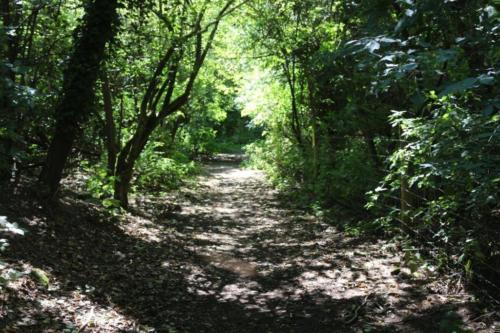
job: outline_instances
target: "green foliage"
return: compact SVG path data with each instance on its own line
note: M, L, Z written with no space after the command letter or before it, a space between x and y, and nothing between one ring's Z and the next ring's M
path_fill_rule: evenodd
M114 185L116 180L116 176L109 176L108 171L105 167L100 164L98 164L91 166L87 163L82 163L82 167L85 173L89 175L89 177L86 182L87 189L93 198L97 200L101 203L103 207L114 211L119 212L120 208L120 204L117 200L113 199Z
M355 217L340 223L345 231L356 236L364 231L415 236L414 241L425 243L443 268L457 261L471 278L476 270L500 264L497 224L500 198L499 121L499 17L494 0L452 1L406 1L254 0L250 6L238 6L238 2L193 0L182 2L132 1L120 7L120 31L108 47L105 68L96 68L95 75L100 77L91 120L81 128L83 134L75 148L75 166L82 165L89 178L86 185L93 198L111 210L120 205L114 198L116 185L124 181L136 191L161 192L177 188L200 170L194 160L213 153L246 151L249 165L264 170L277 187L285 189L322 217L344 209ZM72 36L85 11L78 0L64 1L18 1L11 11L19 21L1 25L2 58L0 62L0 168L1 179L20 178L21 172L32 172L42 161L54 132L54 113L63 90L63 72L73 51ZM219 22L219 11L227 4L236 6L226 15ZM210 33L217 26L219 32L212 41Z
M0 43L1 47L0 72L0 178L16 177L28 166L39 163L53 122L53 112L57 99L57 92L60 88L65 59L71 51L71 32L83 14L78 1L74 0L61 2L55 1L26 1L9 1L10 11L10 25L5 26L3 12L0 29Z
M210 147L215 141L216 136L216 132L213 128L209 127L201 126L197 126L192 124L188 129L184 129L182 133L182 140L181 144L185 147L191 152L193 156L200 155L204 155L210 153Z
M377 1L335 2L326 7L321 0L308 1L263 2L258 6L255 26L247 30L261 54L270 54L262 70L249 72L250 79L242 87L241 100L248 115L264 129L264 140L247 147L251 164L266 171L279 186L305 193L311 203L320 204L322 212L334 206L362 211L364 206L370 218L343 224L343 228L354 235L364 231L386 232L416 235L413 239L431 246L435 259L447 267L451 260L440 260L448 256L460 258L459 263L471 278L474 271L499 263L498 228L493 221L499 217L499 139L498 60L498 14L491 1L472 1L460 5L454 2L414 1L381 2Z
M33 278L34 278L36 282L44 287L49 287L50 281L50 280L46 272L41 269L37 268L35 268L31 270L31 274Z
M195 162L188 159L188 157L177 151L173 156L169 157L162 156L162 154L152 149L147 149L139 161L137 168L138 176L136 184L138 189L154 193L176 189L183 185L185 181L199 173L199 168Z
M233 141L219 140L215 140L215 141L209 144L208 149L211 152L216 153L235 154L239 154L243 153L244 145L237 143Z
M365 193L377 183L378 179L378 175L370 159L365 142L359 139L355 139L345 143L346 147L341 150L337 150L333 156L327 152L332 151L331 147L323 148L325 150L321 152L320 165L314 191L320 201L329 206L334 205L336 199L346 203L354 201L363 202Z
M256 168L264 170L270 179L277 187L285 189L292 189L297 187L297 180L303 178L300 155L296 147L288 140L278 137L274 138L269 136L265 139L245 146L245 152L248 156L247 165ZM278 145L275 140L281 140Z
M379 203L388 202L400 191L400 174L408 175L408 182L418 204L405 214L412 220L422 222L413 227L425 229L433 235L433 241L442 245L451 244L463 249L460 263L470 268L470 262L466 265L466 258L473 258L481 262L496 251L495 247L481 250L477 245L477 239L487 240L493 211L498 208L500 188L497 179L493 175L500 174L500 161L496 153L497 148L499 116L485 116L481 113L475 115L461 105L460 100L441 99L437 101L432 118L404 118L405 114L397 113L392 117L393 124L400 126L405 143L390 158L390 170L379 190L372 192L372 198ZM393 209L392 216L397 219L400 212ZM490 253L486 256L482 251ZM372 207L378 204L373 202Z
M9 239L13 236L22 236L25 234L25 230L18 225L17 223L8 221L7 217L4 216L0 216L0 253L6 250L9 246ZM0 260L0 292L4 286L11 281L14 281L25 275L24 273L12 268L6 263Z

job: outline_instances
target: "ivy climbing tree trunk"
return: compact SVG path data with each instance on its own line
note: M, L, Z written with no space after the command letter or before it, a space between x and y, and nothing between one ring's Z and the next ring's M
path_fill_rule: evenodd
M94 98L94 87L99 74L99 68L105 54L105 46L114 37L117 17L118 0L95 0L88 4L83 22L75 41L74 51L70 58L68 66L64 74L64 81L60 101L55 111L56 121L55 131L49 149L46 161L40 179L44 187L44 194L52 196L57 192L66 162L69 156L75 140L81 132L81 127L90 115L90 108Z

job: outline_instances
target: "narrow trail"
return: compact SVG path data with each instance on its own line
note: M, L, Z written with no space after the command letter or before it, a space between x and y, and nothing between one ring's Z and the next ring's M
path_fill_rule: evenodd
M178 230L187 234L192 243L190 250L202 259L206 266L192 265L186 267L189 292L205 297L211 297L221 304L232 304L239 308L232 318L232 311L218 319L231 325L226 331L277 332L345 332L369 327L382 331L429 332L440 328L441 320L448 315L451 322L461 327L460 314L466 317L470 311L466 305L468 295L445 296L453 288L450 283L437 280L424 270L411 274L410 269L401 269L404 259L394 243L349 237L310 215L287 204L266 182L263 174L259 171L242 169L233 163L215 162L206 166L207 175L201 180L201 188L188 195L188 203L178 216L182 222ZM242 311L247 320L241 319ZM220 323L213 326L225 327Z
M199 186L184 190L167 200L177 205L167 204L158 209L161 203L138 199L139 213L131 214L119 224L103 221L101 214L88 216L89 207L70 199L66 200L56 221L35 215L18 221L27 231L25 237L17 239L6 253L6 261L44 269L51 279L50 288L35 288L29 277L21 278L3 298L0 310L6 319L0 327L7 332L59 332L74 326L74 332L392 332L451 332L448 328L470 327L479 332L494 332L494 327L474 319L481 313L472 296L464 292L449 280L441 279L422 269L414 275L402 267L403 256L394 243L363 238L351 238L291 205L267 184L261 172L243 169L234 163L217 161L206 165L206 175L200 178Z

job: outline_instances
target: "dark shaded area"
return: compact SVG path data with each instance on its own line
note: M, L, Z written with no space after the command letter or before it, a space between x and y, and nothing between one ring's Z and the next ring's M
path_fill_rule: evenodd
M199 189L185 192L178 197L185 200L177 211L169 211L168 218L156 216L153 221L136 216L130 216L121 222L87 203L68 197L49 213L37 208L28 198L2 198L1 212L13 220L17 215L19 224L28 231L25 236L14 239L5 254L6 262L13 264L26 263L43 269L49 273L52 282L60 281L60 289L53 291L31 285L8 292L8 297L2 298L0 330L4 330L21 320L27 309L38 314L39 321L17 328L17 332L32 332L50 328L62 330L72 319L63 313L41 307L41 299L63 297L78 289L96 305L116 309L130 320L117 326L95 327L91 325L74 328L86 332L174 332L242 332L349 332L364 329L377 332L459 332L465 326L474 327L477 331L490 332L487 326L493 323L471 322L466 325L462 318L480 316L479 304L468 299L466 294L451 297L434 289L433 280L415 279L401 274L394 277L395 286L382 274L397 258L397 254L381 249L382 243L359 238L353 240L278 200L276 195L249 171L238 169L230 164L216 164L209 168L209 183L202 183ZM378 258L380 266L369 269L365 264ZM28 291L34 293L33 297L18 295ZM157 207L155 211L163 212L166 208ZM147 210L145 204L137 210Z

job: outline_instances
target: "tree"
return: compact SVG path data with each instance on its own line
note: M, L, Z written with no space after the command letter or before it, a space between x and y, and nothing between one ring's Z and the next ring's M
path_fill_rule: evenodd
M210 7L207 1L194 2L188 1L179 4L178 10L179 16L175 17L173 9L169 17L156 10L156 13L165 24L169 32L169 43L156 65L155 71L150 78L139 107L136 128L130 139L123 146L118 155L114 176L116 177L114 196L120 203L122 207L128 207L128 196L135 166L151 135L166 118L174 114L186 105L188 101L198 75L212 45L221 21L224 17L241 6L244 2L238 3L234 0L229 0L222 3L221 9L213 13L216 6Z
M74 50L70 58L64 74L64 81L59 104L56 109L56 119L55 132L50 145L45 166L40 177L49 194L53 195L57 192L66 162L70 154L75 140L81 132L81 126L89 118L94 95L94 87L100 72L100 66L105 54L105 46L114 37L116 29L118 0L94 0L87 5L86 12L81 28L75 34Z
M17 84L15 66L19 56L21 39L20 34L21 7L18 2L10 0L2 0L1 5L2 30L1 43L2 60L1 69L3 78L1 94L1 106L3 113L2 125L6 127L6 133L0 133L0 152L3 156L0 157L0 175L1 180L8 179L15 168L14 147L17 141L15 132L19 124L19 114L16 114L16 106L13 102L16 94L15 88Z

